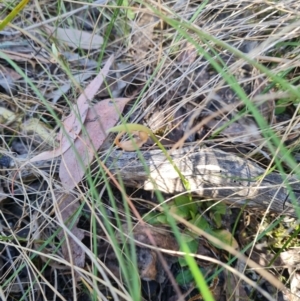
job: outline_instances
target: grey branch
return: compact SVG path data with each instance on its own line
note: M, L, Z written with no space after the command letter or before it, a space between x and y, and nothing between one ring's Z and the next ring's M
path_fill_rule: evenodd
M186 147L172 152L171 156L184 177L188 180L190 188L190 192L194 195L207 199L220 200L239 207L245 205L262 210L268 209L273 212L282 213L293 216L296 216L291 194L294 194L294 200L300 200L300 181L295 177L286 175L285 178L276 173L269 173L258 165L249 160L240 158L239 156L219 150L208 148L203 149L191 147ZM139 155L135 152L113 151L105 162L110 171L120 175L125 185L138 188L139 187L148 190L158 189L163 192L173 194L178 194L187 192L178 174L161 150L150 150L152 151L142 152L144 163L139 159ZM145 168L147 165L148 173Z
M294 176L285 175L284 177L276 173L270 173L250 160L244 159L234 154L210 148L202 148L186 147L172 152L171 156L174 163L188 182L192 194L205 199L220 200L232 205L240 207L245 205L264 211L268 209L272 212L283 213L292 216L296 216L293 198L298 205L300 201L300 181ZM182 182L179 175L161 150L157 149L143 152L127 152L116 150L109 153L103 160L111 173L120 176L125 185L146 190L153 190L157 189L163 192L171 194L179 194L188 192ZM19 177L37 176L37 171L53 170L57 169L60 161L52 161L50 166L46 161L26 165L17 163Z

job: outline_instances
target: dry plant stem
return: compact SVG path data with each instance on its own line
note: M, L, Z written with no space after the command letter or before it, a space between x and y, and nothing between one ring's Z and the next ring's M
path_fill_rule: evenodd
M261 61L269 62L282 63L289 64L295 67L296 66L300 66L300 63L297 61L296 61L289 59L282 58L278 57L274 57L258 55L256 58L257 59Z

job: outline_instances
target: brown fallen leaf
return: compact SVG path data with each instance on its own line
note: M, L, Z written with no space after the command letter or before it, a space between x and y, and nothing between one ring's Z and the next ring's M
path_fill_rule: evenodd
M58 220L62 220L65 224L76 237L81 241L84 237L84 233L81 229L77 228L77 224L79 219L78 217L74 223L72 216L76 213L79 206L78 201L74 195L68 194L63 194L58 197L58 210L56 213ZM83 249L79 247L75 241L70 237L65 237L65 231L60 231L58 235L59 239L62 240L65 238L65 240L62 244L61 249L62 247L62 253L64 257L68 262L72 262L75 266L79 267L83 267L85 263L85 254ZM75 224L71 227L68 225L73 223Z
M138 246L143 247L146 245L154 245L148 237L151 236L157 247L174 251L179 251L179 247L177 242L175 238L170 234L170 232L165 229L161 228L156 228L146 224L143 225L139 223L139 224L135 225L132 229L128 229L127 223L122 226L122 230L123 234L127 234L132 233L136 242ZM117 232L116 236L118 240L122 241L121 237L120 237Z
M107 136L107 130L114 126L119 119L120 114L123 110L127 102L131 100L130 98L120 98L115 100L107 99L98 103L92 108L88 109L87 117L84 125L86 129L79 136L74 143L74 147L70 148L63 154L59 172L59 176L65 189L73 189L77 183L81 180L87 167L93 159L95 153L103 143Z
M45 24L45 28L48 34L63 42L69 46L75 48L79 48L87 50L100 48L103 43L103 39L101 36L81 30L77 30L72 28L61 28L53 27L46 25Z
M89 109L90 102L93 98L99 89L102 84L104 79L107 75L114 58L113 54L107 61L104 67L88 86L87 86L85 90L80 96L77 101L77 105L72 108L72 112L70 114L63 122L63 127L57 137L58 141L60 141L60 146L52 151L44 152L32 158L29 162L33 162L43 160L48 160L52 158L56 157L62 154L70 148L74 141L78 136L81 131Z

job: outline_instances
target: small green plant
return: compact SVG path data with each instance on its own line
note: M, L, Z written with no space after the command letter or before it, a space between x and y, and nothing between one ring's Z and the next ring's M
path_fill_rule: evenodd
M221 229L222 223L222 219L226 212L226 205L222 203L213 204L212 202L207 202L197 206L197 200L191 200L189 195L182 195L175 198L175 199L167 204L167 211L175 214L185 219L191 224L204 231L221 240L224 244L236 247L237 243L231 233L227 230ZM153 225L169 225L170 221L169 222L170 215L165 213L164 211L160 212L151 212L144 216L145 221ZM187 228L184 228L182 237L185 241L189 248L191 253L197 253L199 238L194 232ZM179 258L178 261L180 265L184 270L179 273L176 278L178 284L182 285L192 281L193 278L190 269L185 269L188 265L185 258ZM208 212L209 218L200 213L200 209L208 210L206 209L210 208ZM216 247L222 249L221 245L212 244Z
M212 231L212 226L209 224L214 224L213 228L220 228L221 226L222 218L226 212L226 204L222 203L213 204L213 202L206 202L200 205L202 206L197 205L198 200L190 198L190 195L182 195L174 198L174 200L168 203L168 210L187 220L192 224L203 230L210 232ZM158 213L156 212L151 212L144 217L146 221L151 224L168 224L168 219L167 215L163 212ZM208 218L206 218L200 213L199 209L206 210L209 208L209 215L211 223L208 222Z

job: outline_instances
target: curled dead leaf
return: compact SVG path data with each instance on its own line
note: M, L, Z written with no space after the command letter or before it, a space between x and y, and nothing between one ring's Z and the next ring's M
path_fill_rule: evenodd
M131 140L125 141L120 142L120 138L126 133L123 131L118 134L115 139L114 142L117 146L121 148L125 151L135 151L146 143L148 139L148 135L146 132L140 131L133 131L132 133L134 137Z

